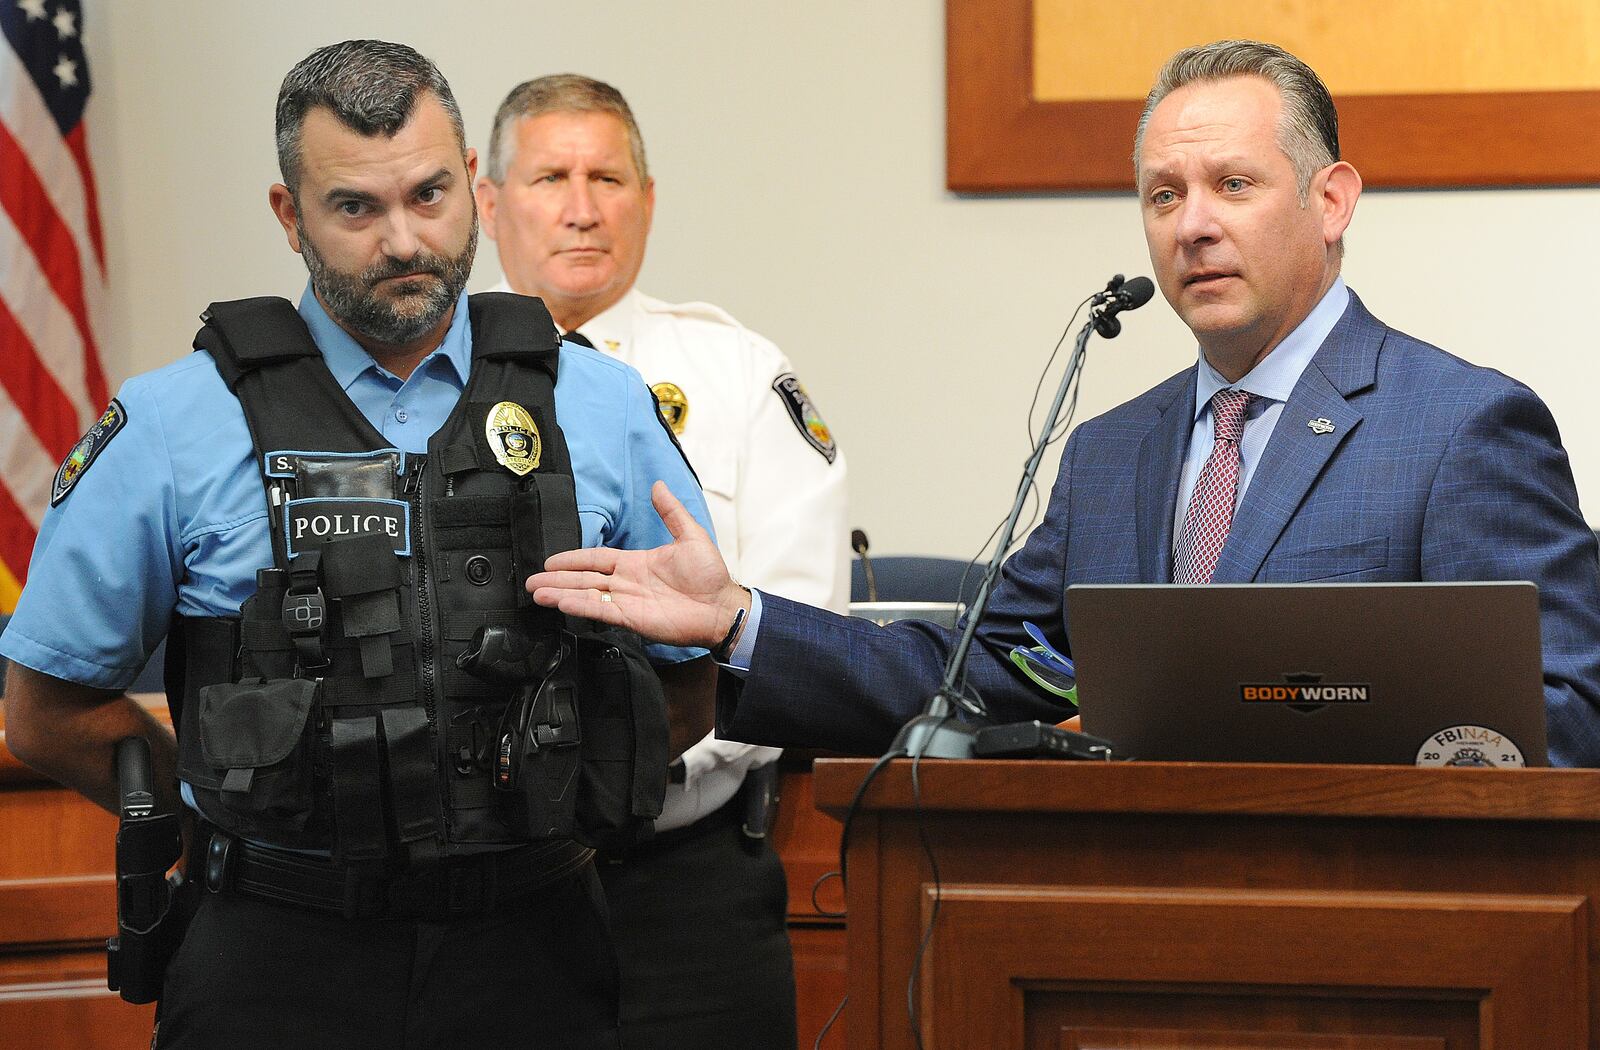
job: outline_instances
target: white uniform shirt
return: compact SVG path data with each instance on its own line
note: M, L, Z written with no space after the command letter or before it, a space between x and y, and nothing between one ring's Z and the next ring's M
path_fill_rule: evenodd
M706 303L668 304L632 290L610 308L577 329L599 350L637 369L660 397L663 383L677 387L687 405L678 438L702 485L722 555L735 579L748 586L843 613L847 611L850 583L845 461L803 395L779 391L795 387L791 363L773 343L741 325L725 311ZM709 735L684 753L685 784L669 786L658 831L684 826L721 807L735 794L749 769L776 760L779 750L717 739Z

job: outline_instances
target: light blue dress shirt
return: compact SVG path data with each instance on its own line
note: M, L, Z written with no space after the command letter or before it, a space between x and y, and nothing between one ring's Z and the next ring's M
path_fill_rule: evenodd
M1193 426L1180 479L1173 533L1174 553L1182 535L1187 509L1207 459L1215 443L1213 415L1209 402L1218 390L1231 387L1257 395L1246 416L1240 447L1241 463L1235 498L1235 509L1242 500L1267 443L1292 392L1309 363L1348 306L1349 293L1341 278L1336 278L1330 289L1300 324L1237 383L1231 384L1206 361L1203 351L1199 353Z
M128 420L42 523L23 594L0 640L0 654L47 674L100 688L126 688L167 632L173 610L188 616L234 616L255 586L255 570L272 564L264 490L242 410L206 353L194 353L164 368L130 379L117 394ZM672 540L649 500L653 481L663 479L704 528L712 528L699 486L659 421L653 397L635 370L585 347L563 344L556 388L556 416L570 452L584 546L651 548ZM336 380L367 419L398 449L419 454L456 405L471 367L471 330L465 294L442 343L403 381L378 365L325 311L308 287L298 309ZM704 654L702 649L649 646L651 660L665 665Z

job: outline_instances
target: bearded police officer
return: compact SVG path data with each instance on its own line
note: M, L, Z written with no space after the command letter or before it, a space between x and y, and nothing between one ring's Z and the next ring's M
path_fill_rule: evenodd
M578 75L555 75L526 82L511 91L496 115L478 198L486 231L496 242L508 289L543 298L562 329L638 369L649 382L704 488L722 554L740 580L802 601L843 612L849 597L844 458L779 348L706 303L667 304L634 289L651 223L655 195L640 131L624 97L609 85ZM707 736L682 756L653 842L601 862L622 969L623 1039L628 1046L787 1047L795 1044L792 966L784 924L786 898L781 865L764 840L750 835L779 752Z
M166 976L157 1047L616 1046L616 973L589 845L628 842L658 809L669 756L662 696L637 638L572 619L551 620L518 597L520 576L549 553L582 545L651 546L665 539L647 493L659 476L708 521L696 484L636 372L594 351L564 344L536 299L462 295L476 247L475 164L450 87L430 62L404 45L355 40L317 50L288 73L277 104L281 183L270 190L271 208L311 275L297 311L281 299L212 304L196 345L204 351L130 382L60 470L23 595L2 643L14 666L8 696L8 744L24 760L112 809L111 747L121 737L147 738L165 791L181 779L183 799L199 812L188 874L206 889ZM121 692L172 623L168 677L177 741ZM704 650L648 648L670 695L703 695Z

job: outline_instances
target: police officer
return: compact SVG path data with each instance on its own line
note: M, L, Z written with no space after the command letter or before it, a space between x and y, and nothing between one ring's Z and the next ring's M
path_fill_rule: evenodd
M847 605L849 580L844 459L826 425L778 347L706 303L668 304L634 289L650 227L655 193L640 132L626 101L615 88L587 77L557 74L529 81L513 89L497 111L478 197L486 231L497 243L507 289L544 298L561 329L638 369L649 383L702 483L723 556L741 581L840 611ZM628 1046L791 1047L795 1040L792 962L785 930L786 893L781 866L767 843L742 829L761 820L758 791L767 791L778 750L714 739L709 733L682 756L653 843L608 857L601 863L623 975L623 1042Z
M157 1047L616 1046L616 973L589 848L583 806L601 810L614 795L588 794L610 721L588 718L596 699L648 708L629 642L521 607L513 597L522 567L568 545L654 546L667 538L647 495L657 478L708 520L696 485L636 372L596 351L558 342L552 322L533 299L463 296L477 241L471 186L476 167L450 87L431 62L404 45L356 40L319 49L289 71L277 100L277 139L283 182L270 189L271 208L311 274L298 310L257 300L213 305L192 356L130 381L60 469L24 592L2 643L13 665L8 691L8 744L21 759L112 809L111 745L124 736L147 737L164 787L182 773L184 800L200 810L189 877L208 888L166 973ZM177 624L179 742L122 693L171 623ZM648 647L669 693L703 694L704 650ZM665 779L665 714L660 717L659 765L641 771L630 814L648 814L651 777ZM640 719L638 749L653 740Z

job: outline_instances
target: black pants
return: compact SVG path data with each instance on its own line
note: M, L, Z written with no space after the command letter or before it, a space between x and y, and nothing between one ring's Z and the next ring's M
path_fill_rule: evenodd
M765 843L752 842L740 832L741 803L739 798L688 828L668 832L647 846L597 862L610 908L622 979L622 1042L626 1050L793 1050L796 1044L795 993L792 957L785 924L787 893L781 861Z
M234 893L205 894L184 941L168 969L155 1046L167 1050L251 1050L467 1048L588 1050L617 1048L615 963L594 868L590 868L484 917L451 921L355 920L244 897Z

